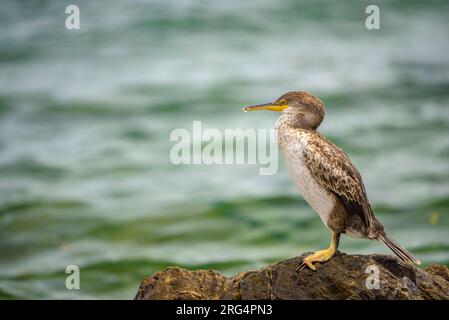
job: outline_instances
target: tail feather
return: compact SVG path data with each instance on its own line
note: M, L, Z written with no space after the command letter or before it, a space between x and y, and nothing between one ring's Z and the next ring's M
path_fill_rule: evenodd
M377 238L380 240L394 252L401 260L415 264L420 265L421 263L420 261L415 258L412 254L403 247L385 235L381 235Z

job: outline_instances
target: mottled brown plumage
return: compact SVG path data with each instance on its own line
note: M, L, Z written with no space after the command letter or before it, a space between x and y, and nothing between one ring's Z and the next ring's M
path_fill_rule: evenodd
M304 197L310 205L319 215L324 223L333 233L332 243L329 249L319 251L306 258L300 266L300 270L306 266L315 269L313 262L323 262L330 259L338 247L339 238L341 233L345 233L353 237L381 240L404 261L420 264L408 251L387 236L382 225L375 217L372 209L360 174L347 155L339 148L316 130L323 120L325 113L324 105L320 99L306 92L290 92L283 95L272 103L244 108L246 111L259 110L266 110L281 111L282 115L276 123L279 147L283 151L290 174Z
M371 230L375 233L382 232L378 225L373 225L375 219L360 174L345 153L339 148L319 133L316 133L303 150L306 165L314 177L321 186L334 193L338 198L343 206L347 209L348 213L357 215L361 218L367 230ZM371 237L368 233L366 236ZM379 227L379 230L374 229Z

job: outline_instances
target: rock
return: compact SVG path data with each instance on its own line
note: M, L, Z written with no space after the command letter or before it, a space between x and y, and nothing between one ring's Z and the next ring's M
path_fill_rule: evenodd
M144 279L141 283L135 299L140 300L167 299L241 299L245 300L260 299L397 299L405 300L410 299L449 299L449 270L447 266L437 265L431 265L423 270L401 261L395 257L387 255L349 255L339 252L328 262L317 265L317 271L306 269L296 273L297 264L306 254L300 257L283 260L266 266L258 270L239 273L233 277L226 277L214 270L199 270L191 271L175 267L170 267Z

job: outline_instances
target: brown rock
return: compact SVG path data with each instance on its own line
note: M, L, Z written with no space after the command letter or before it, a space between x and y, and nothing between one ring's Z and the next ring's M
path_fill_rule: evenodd
M241 299L245 300L258 299L399 299L449 299L449 270L447 266L437 265L430 265L424 270L403 262L392 256L384 255L348 255L339 252L328 262L318 265L317 271L306 269L296 273L297 262L304 256L289 259L274 263L255 271L242 272L233 277L226 277L214 270L202 270L190 271L176 267L171 267L143 280L137 293L135 299L140 300L165 299ZM377 283L374 279L380 279Z

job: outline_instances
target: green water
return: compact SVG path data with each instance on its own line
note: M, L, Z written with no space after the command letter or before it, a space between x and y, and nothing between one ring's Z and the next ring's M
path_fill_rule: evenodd
M381 31L368 31L364 24L366 1L81 1L1 1L0 9L0 298L133 298L141 278L173 264L188 268L214 268L229 275L327 246L330 237L317 215L302 201L282 162L276 176L261 176L257 165L174 166L169 162L170 132L175 128L191 128L193 120L201 120L205 128L272 128L276 119L273 112L241 113L240 106L267 102L290 90L307 90L319 96L327 105L327 117L320 130L347 151L361 172L376 213L392 237L411 250L424 263L449 263L449 26L447 1L376 1L381 10ZM381 243L343 238L340 250L351 253L388 253ZM65 30L65 6L78 3L81 11L81 30ZM81 271L80 291L65 289L66 265L77 264Z

